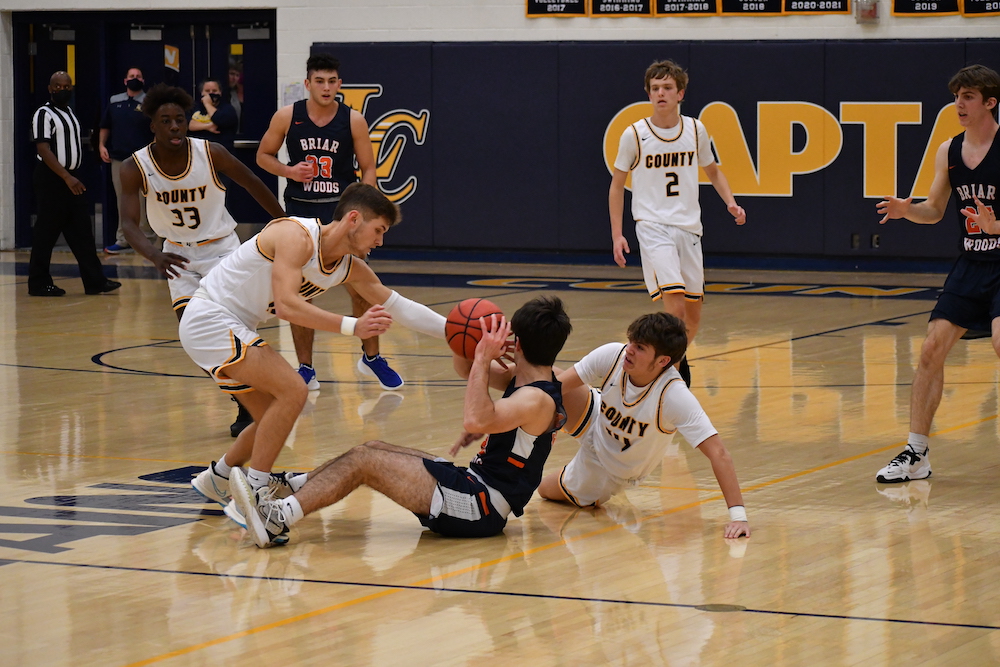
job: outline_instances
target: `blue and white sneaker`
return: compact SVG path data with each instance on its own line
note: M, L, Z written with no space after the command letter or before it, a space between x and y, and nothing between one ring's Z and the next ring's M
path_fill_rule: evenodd
M254 490L240 469L234 468L232 478L233 501L240 514L246 519L246 528L258 548L287 544L288 527L281 501L274 499L272 487L266 486Z
M311 366L303 363L299 365L298 372L306 384L309 391L316 391L320 390L320 385L316 377L316 370Z
M194 489L201 495L208 500L218 503L225 508L229 503L232 497L230 491L228 479L218 474L215 470L215 462L213 461L209 467L192 479L191 484Z
M403 386L404 382L397 372L391 368L385 358L379 354L370 360L364 352L357 365L357 369L361 374L373 377L377 379L382 389L388 391L398 390Z

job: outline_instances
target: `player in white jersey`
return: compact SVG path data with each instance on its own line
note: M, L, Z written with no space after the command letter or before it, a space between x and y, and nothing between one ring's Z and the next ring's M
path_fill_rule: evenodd
M236 230L236 222L225 207L226 190L218 174L224 174L245 188L272 217L281 217L283 211L276 197L259 178L220 144L187 137L187 113L193 101L184 90L160 84L152 88L144 99L143 111L150 118L155 140L124 161L121 172L122 194L122 213L121 228L131 247L149 260L167 278L173 306L179 320L202 278L224 257L240 246ZM140 197L145 197L149 225L164 240L162 249L153 245L139 229ZM234 437L253 420L241 405L239 415L230 430Z
M318 219L289 217L272 221L257 235L227 257L204 279L187 307L179 329L182 345L191 358L215 378L223 392L239 394L255 421L241 434L225 454L193 480L193 487L208 498L226 506L230 500L229 475L231 468L249 462L246 476L255 490L269 484L271 468L305 403L308 389L296 371L255 333L259 324L273 315L302 326L366 338L384 333L393 321L436 338L444 339L445 317L386 288L367 264L358 259L382 244L383 234L400 220L399 208L370 184L354 183L343 192L332 223L322 226ZM349 282L373 306L357 319L328 312L308 301L333 286Z
M684 322L667 312L639 316L628 328L628 344L612 343L597 348L569 369L559 373L567 416L565 431L579 440L580 450L560 472L545 476L538 490L542 497L583 507L600 505L630 486L634 486L651 473L660 462L675 432L679 431L689 443L708 457L729 509L730 519L724 530L724 537L732 538L750 534L741 492L732 459L713 425L674 367L674 360L683 356L687 345Z
M745 223L746 213L736 202L725 176L716 163L705 127L699 120L679 114L688 79L687 73L671 60L654 62L645 72L645 89L653 108L653 115L626 128L621 137L609 193L609 209L615 262L622 268L626 265L625 255L631 252L623 232L624 189L628 173L632 173L632 216L635 221L645 284L652 300L661 299L665 311L683 319L691 342L699 329L704 288L704 275L701 238L703 232L699 199L699 168L703 169L739 226ZM690 386L690 377L685 358L679 368L686 383Z

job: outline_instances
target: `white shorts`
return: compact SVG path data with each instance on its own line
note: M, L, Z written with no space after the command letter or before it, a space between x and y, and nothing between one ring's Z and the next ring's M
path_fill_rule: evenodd
M638 221L635 227L639 245L644 281L652 300L659 300L663 294L683 293L686 300L697 301L704 296L704 273L701 237L697 235L674 226Z
M570 462L564 467L559 476L560 487L570 501L580 507L594 506L605 503L614 495L640 481L620 478L612 474L601 464L595 449L595 438L600 437L599 418L592 414L588 422L579 426L584 430L571 433L579 442L579 450ZM600 405L600 391L591 387L593 405Z
M248 348L268 344L228 310L206 299L195 297L188 303L179 327L180 339L184 349L195 363L211 374L223 392L232 394L253 391L253 387L238 382L226 376L225 368L243 360Z
M242 243L234 230L230 235L217 239L200 242L182 243L164 240L162 251L180 255L189 260L185 267L175 267L180 275L167 281L168 283L174 311L185 308L199 286L201 279L209 273L223 258L236 250Z

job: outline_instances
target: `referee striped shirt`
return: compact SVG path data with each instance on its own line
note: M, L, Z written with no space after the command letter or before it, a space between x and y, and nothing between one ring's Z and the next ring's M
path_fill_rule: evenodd
M77 170L82 164L82 146L80 125L72 110L68 107L61 109L48 102L35 111L32 121L32 141L36 143L43 141L49 143L52 150L60 164L69 171ZM43 160L38 156L38 161Z

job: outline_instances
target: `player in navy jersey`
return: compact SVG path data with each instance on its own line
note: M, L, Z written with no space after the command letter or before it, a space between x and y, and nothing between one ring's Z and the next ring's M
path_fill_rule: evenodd
M502 532L512 511L518 517L540 482L555 433L565 422L560 386L551 368L572 327L559 298L539 296L518 309L509 323L494 316L484 322L484 333L472 361L454 356L455 371L467 379L463 416L465 431L450 451L452 455L485 434L490 434L467 469L430 454L374 440L356 447L307 474L291 477L287 482L297 492L285 499L273 499L267 487L254 491L238 468L232 468L231 492L258 547L281 543L288 528L309 513L338 502L359 486L368 485L417 515L421 523L440 535L462 537L488 537ZM507 353L509 333L515 333L513 363L506 368L495 362ZM504 390L503 398L493 401L488 388Z
M935 174L928 199L915 204L910 199L887 197L876 206L884 223L891 219L904 218L920 224L933 224L943 219L950 196L955 194L962 233L962 250L946 280L942 293L932 313L911 388L910 431L906 448L877 473L876 481L886 483L924 479L932 475L928 452L930 426L942 397L945 359L953 346L968 331L991 331L994 350L1000 353L1000 232L994 209L1000 184L1000 146L998 140L997 104L1000 99L1000 75L981 64L962 68L949 82L949 89L955 97L955 109L964 132L940 145L935 158Z
M328 54L317 54L308 58L305 85L310 97L280 109L275 113L258 149L257 164L268 172L287 179L284 197L287 215L319 218L323 224L329 224L345 187L357 180L354 164L356 158L362 182L376 186L376 163L367 124L362 114L336 99L342 82L339 61ZM363 354L357 365L359 372L377 378L383 389L392 390L401 388L404 382L380 354L378 336L362 341ZM314 330L291 324L291 331L299 364L299 373L311 391L320 389L313 366ZM352 300L353 315L357 318L371 307L352 287L346 286ZM284 165L277 156L283 145L287 148L289 163Z

